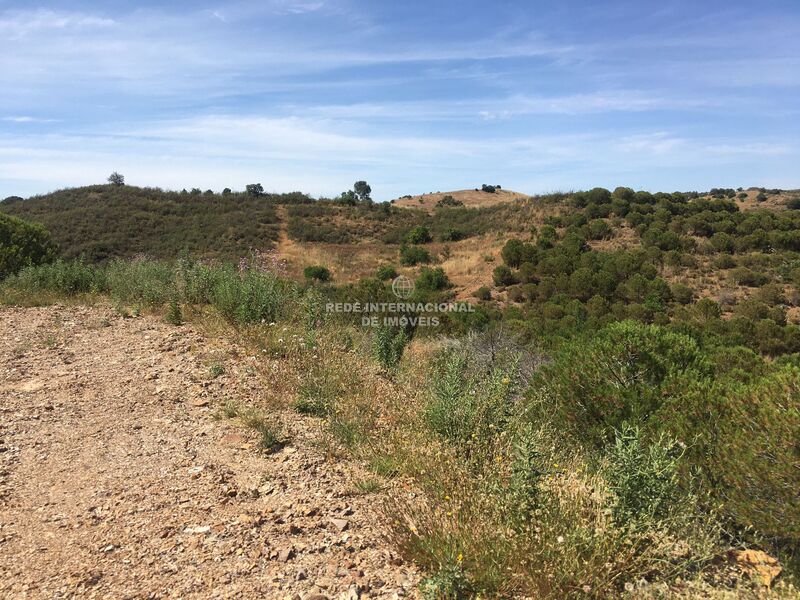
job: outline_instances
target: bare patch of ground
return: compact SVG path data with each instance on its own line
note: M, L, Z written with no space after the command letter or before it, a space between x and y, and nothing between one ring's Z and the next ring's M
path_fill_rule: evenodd
M418 575L385 545L373 508L380 494L356 495L353 490L354 464L328 460L318 445L320 422L288 412L273 415L289 439L288 445L270 455L259 450L257 433L228 419L214 420L212 414L230 400L257 404L271 386L252 369L253 359L220 341L210 340L192 326L172 327L154 318L123 319L107 308L57 307L0 310L0 597L163 598L395 598L414 594ZM221 366L209 369L211 357Z

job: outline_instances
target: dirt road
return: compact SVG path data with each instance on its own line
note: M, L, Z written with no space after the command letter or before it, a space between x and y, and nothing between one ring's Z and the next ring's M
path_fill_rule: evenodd
M49 307L21 309L0 308L0 596L12 598L163 598L350 598L414 596L416 572L393 554L382 539L373 508L376 496L354 494L352 464L327 460L315 444L320 424L287 411L279 416L290 433L291 444L269 456L258 451L255 433L228 419L213 419L212 414L229 398L256 403L266 383L240 353L238 358L220 341L208 340L190 326L174 327L150 317L124 319L104 308ZM223 376L208 377L211 358L225 366Z

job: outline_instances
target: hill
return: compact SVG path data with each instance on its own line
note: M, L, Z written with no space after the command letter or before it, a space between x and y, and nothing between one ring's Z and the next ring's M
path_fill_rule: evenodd
M117 257L130 257L142 254L157 258L174 258L182 253L201 258L217 257L235 259L246 254L251 247L270 248L278 236L278 223L275 211L275 202L308 198L298 194L251 197L244 194L227 194L170 192L155 188L141 188L133 186L98 185L62 190L24 200L12 197L0 203L0 211L44 225L50 232L65 258L83 257L90 261L101 261Z
M493 205L523 200L529 197L528 195L509 190L497 188L492 192L484 191L477 188L444 192L439 192L417 195L408 195L391 201L397 206L407 208L419 208L431 212L448 196L461 205L471 208L481 208Z

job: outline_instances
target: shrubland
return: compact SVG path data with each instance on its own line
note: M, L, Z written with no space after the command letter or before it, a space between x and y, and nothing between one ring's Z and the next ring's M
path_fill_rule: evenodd
M440 327L362 327L358 315L327 312L327 302L394 302L390 283L399 270L385 262L370 276L352 284L327 280L325 265L314 265L303 282L290 281L255 257L240 262L181 260L60 261L26 266L3 281L0 296L5 303L28 304L60 300L111 301L124 316L155 311L177 325L185 319L223 321L228 333L253 346L266 374L271 360L284 361L289 377L273 383L277 393L258 410L279 407L320 418L324 433L321 443L330 457L350 456L374 472L368 489L388 489L379 506L391 542L426 573L419 591L424 598L515 597L550 598L793 596L800 563L800 334L790 317L800 279L799 212L740 211L726 189L707 196L596 189L544 201L563 203L563 210L535 226L519 220L524 208L473 209L488 218L477 225L462 206L444 206L435 213L452 213L453 220L401 215L402 226L375 229L401 243L398 261L417 275L411 302L439 302L453 297L452 283L420 228L437 241L441 225L469 232L496 226L513 213L519 221L507 233L492 287L482 286L474 293L479 303L475 313L442 315ZM290 219L329 219L332 227L347 209L367 223L390 223L396 210L338 203L289 206ZM784 571L771 592L730 565L735 552L745 548L769 553L780 561ZM702 264L715 271L713 280L697 274Z

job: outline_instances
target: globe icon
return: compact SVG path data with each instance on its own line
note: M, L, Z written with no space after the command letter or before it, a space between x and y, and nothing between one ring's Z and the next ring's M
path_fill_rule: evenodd
M394 294L401 299L408 299L412 294L414 290L414 285L412 281L403 275L400 275L393 280L391 288Z

